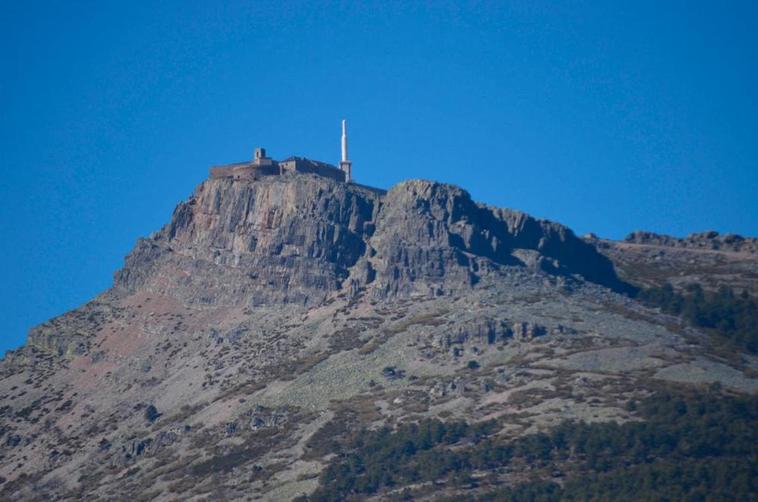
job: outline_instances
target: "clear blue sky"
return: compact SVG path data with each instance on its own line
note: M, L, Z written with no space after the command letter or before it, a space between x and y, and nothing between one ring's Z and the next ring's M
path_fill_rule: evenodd
M206 177L209 165L248 159L256 145L265 146L276 159L294 154L335 162L339 153L339 119L348 118L355 177L361 182L386 188L405 178L429 178L462 185L478 200L560 221L582 234L589 231L617 239L638 228L679 235L706 229L758 235L758 9L755 2L580 2L320 2L221 2L209 1L121 2L23 1L0 5L0 170L0 285L0 351L21 344L29 327L78 305L107 288L134 242L167 222L174 206Z

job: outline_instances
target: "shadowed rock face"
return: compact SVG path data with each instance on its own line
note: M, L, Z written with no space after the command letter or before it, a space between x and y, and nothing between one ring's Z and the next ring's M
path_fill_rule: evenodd
M545 257L555 260L551 263L546 262L546 271L567 274L578 274L586 280L605 286L619 292L629 292L631 287L618 279L611 261L599 253L593 245L576 237L568 227L552 222L533 218L523 213L506 209L496 210L502 220L506 222L508 230L513 238L512 245L514 249L534 249Z
M468 193L457 187L433 182L414 180L401 183L385 193L314 176L300 175L255 180L210 179L200 185L191 198L177 207L170 223L153 237L141 240L126 259L125 267L116 274L116 287L132 292L139 290L172 295L190 303L217 305L296 303L311 305L321 303L327 296L342 289L352 294L364 290L377 297L422 293L437 295L474 286L483 280L494 280L503 266L529 265L553 274L578 274L590 281L616 289L622 289L610 261L563 226L509 210L488 207L472 201ZM535 251L528 258L517 250Z

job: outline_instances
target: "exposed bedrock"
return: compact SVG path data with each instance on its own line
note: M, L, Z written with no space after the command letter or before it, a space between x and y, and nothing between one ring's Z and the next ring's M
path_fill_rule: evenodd
M128 291L145 290L175 296L189 303L222 304L269 304L283 302L317 304L341 289L353 294L364 289L377 297L421 293L435 294L474 287L484 278L494 278L504 266L533 266L545 273L575 275L615 289L622 289L610 261L564 226L514 211L476 204L466 191L451 185L419 180L404 181L386 192L309 175L294 175L253 180L210 179L201 184L188 200L178 205L169 224L151 237L139 240L115 279L116 287ZM519 250L532 251L527 260Z

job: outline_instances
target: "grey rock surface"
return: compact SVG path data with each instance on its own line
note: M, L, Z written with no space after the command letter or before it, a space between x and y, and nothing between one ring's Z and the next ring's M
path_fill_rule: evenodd
M170 223L152 237L140 240L115 278L115 288L130 292L142 290L163 294L168 292L186 302L213 305L261 305L282 303L321 304L330 293L346 288L353 292L367 288L378 297L433 291L440 295L472 287L484 278L493 278L502 266L523 264L516 250L534 250L541 257L532 266L552 273L577 274L590 281L618 289L624 287L616 277L610 261L563 226L513 211L491 208L475 203L463 189L434 182L415 180L400 183L386 193L311 175L267 177L259 180L210 179L201 184L190 199L177 207Z

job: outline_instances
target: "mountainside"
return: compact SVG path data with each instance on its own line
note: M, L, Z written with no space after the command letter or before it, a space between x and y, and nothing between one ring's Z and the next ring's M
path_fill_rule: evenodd
M621 241L615 242L591 237L585 240L598 247L600 251L610 257L624 278L646 285L659 285L666 282L681 286L691 283L701 283L712 290L724 285L748 291L753 295L758 294L758 273L756 269L756 259L758 259L758 238L747 238L733 234L720 235L715 232L705 232L691 235L683 239L646 232L634 232Z
M488 425L475 434L515 442L573 420L583 423L632 423L645 419L634 405L664 388L701 389L716 382L719 392L745 397L758 392L757 358L740 350L715 350L709 333L634 298L638 287L699 282L712 289L728 283L754 295L758 256L750 240L721 239L719 247L696 248L642 236L622 242L577 238L569 228L519 212L478 204L459 187L421 180L404 181L386 192L304 173L254 179L211 178L202 183L188 200L177 205L170 222L152 236L139 240L115 278L113 287L85 305L32 329L25 347L8 353L0 365L0 495L10 499L289 500L299 496L335 498L326 483L339 471L343 448L360 448L347 439L364 429L379 430L432 420ZM458 483L445 477L381 480L370 486L343 488L356 499L433 498L478 494L523 481L524 471L491 468ZM439 441L479 441L462 433L453 440L440 432ZM415 458L416 446L398 458Z

